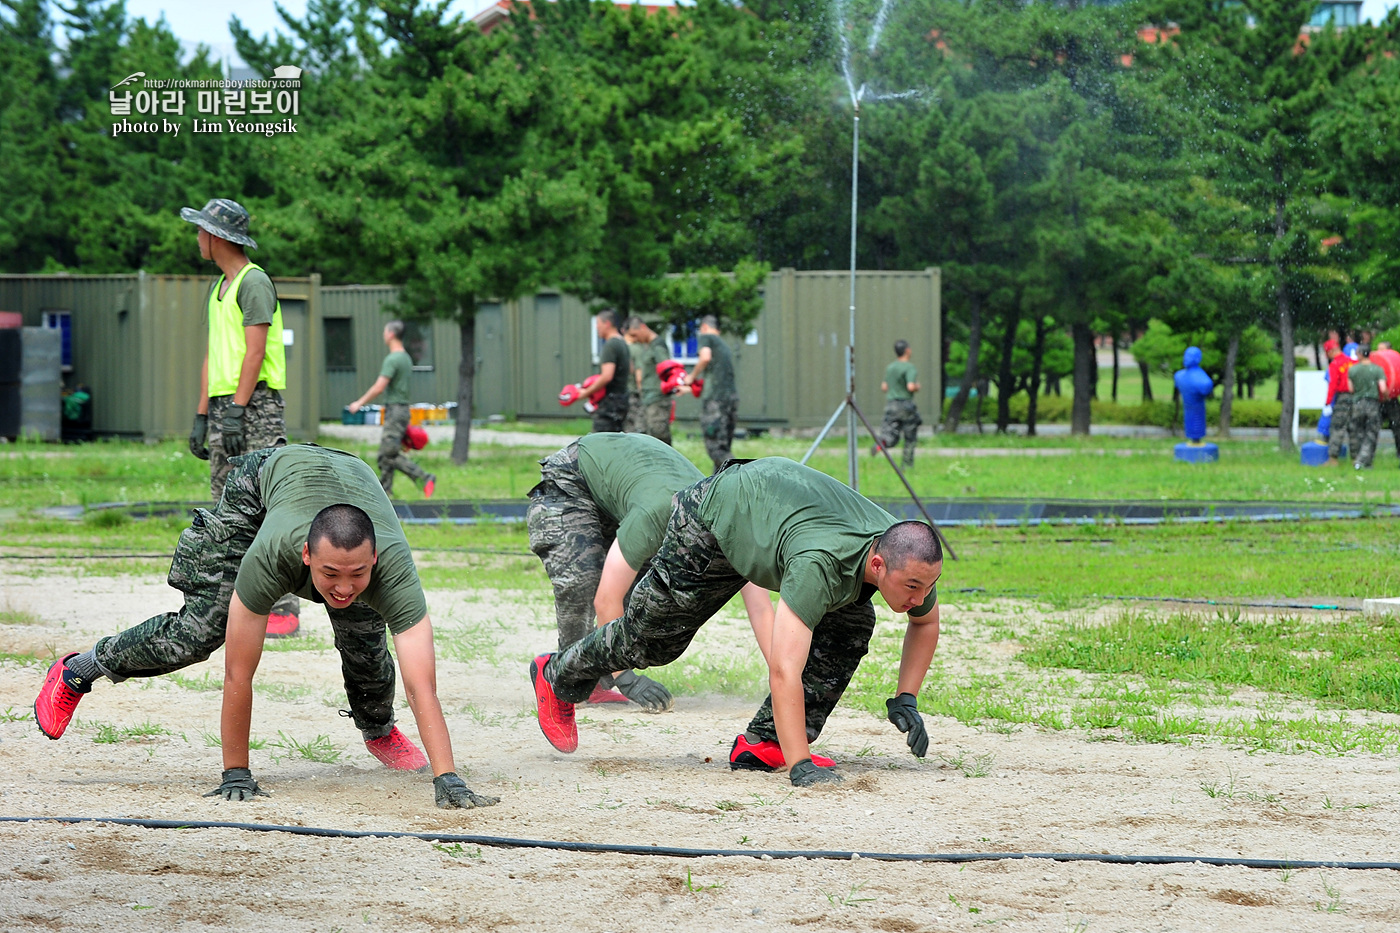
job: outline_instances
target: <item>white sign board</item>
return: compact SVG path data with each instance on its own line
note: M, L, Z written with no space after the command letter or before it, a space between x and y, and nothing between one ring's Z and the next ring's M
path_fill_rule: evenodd
M1325 405L1328 388L1325 372L1320 370L1309 370L1307 371L1295 371L1295 401L1292 426L1292 436L1294 444L1298 444L1299 430L1299 409L1321 410Z

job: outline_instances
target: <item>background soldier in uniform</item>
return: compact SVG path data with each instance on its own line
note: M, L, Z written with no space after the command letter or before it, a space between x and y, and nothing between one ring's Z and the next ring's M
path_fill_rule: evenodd
M912 351L908 343L901 339L894 343L896 359L887 366L881 388L886 394L886 404L878 442L871 455L878 455L881 446L888 449L897 446L902 436L904 443L903 464L906 469L913 466L919 426L923 423L912 397L920 389L917 370L911 361Z
M406 694L433 768L436 799L439 807L481 807L498 801L473 794L454 772L450 740L437 696L432 627L411 552L393 508L364 462L351 454L309 445L259 450L236 459L223 496L212 511L199 509L191 526L179 536L168 583L186 595L181 611L161 614L53 663L35 705L36 722L51 740L61 737L79 702L101 675L115 682L170 673L203 660L226 641L222 743L225 771L218 793L228 799L250 799L261 792L247 765L253 677L262 651L266 615L280 595L290 591L325 604L340 654L350 714L374 757L395 770L419 770L430 762L394 724L394 664L387 648L385 628L392 632Z
M375 397L384 394L383 428L377 459L381 485L387 495L391 495L395 470L401 471L422 487L425 498L431 498L435 488L435 474L427 473L403 452L403 440L411 419L409 385L413 362L403 345L404 324L401 320L387 322L383 331L383 339L389 351L376 381L362 396L348 406L349 411L356 412Z
M287 443L282 390L286 389L286 368L281 308L270 275L246 257L245 247L256 248L256 242L248 235L249 215L242 206L228 199L211 199L201 211L183 208L181 218L199 226L198 240L201 257L217 264L222 274L211 286L207 301L208 345L201 377L201 392L189 443L192 454L211 463L211 494L216 504L223 493L231 458L250 450L282 446ZM288 594L274 606L268 619L267 634L274 637L294 635L299 626L299 600Z
M731 350L720 335L717 318L711 315L701 318L699 329L698 363L683 384L690 385L703 376L704 384L700 398L702 406L700 422L707 452L717 473L730 457L739 400L737 394Z
M640 392L640 403L635 414L633 431L646 434L669 445L672 441L670 425L672 401L661 393L661 381L656 366L671 359L670 350L665 339L654 332L640 317L632 316L624 324L624 331L633 351L632 357L635 373L635 380Z
M593 388L605 387L606 393L593 415L592 431L596 433L621 432L626 426L629 409L629 393L632 382L630 353L627 344L620 334L620 316L616 311L606 310L597 315L596 324L597 333L605 342L600 352L600 380Z
M637 582L623 615L558 654L539 655L530 665L541 729L554 747L571 752L579 740L573 704L588 697L600 677L617 668L644 668L669 663L683 654L696 632L748 582L781 593L767 650L771 695L733 746L730 767L770 770L789 764L794 786L840 781L838 774L813 762L810 749L865 654L877 619L870 598L878 590L892 609L909 614L895 696L887 701L888 715L917 757L926 755L928 739L915 701L936 649L939 633L936 582L942 568L941 546L931 527L921 522L896 522L887 512L834 479L785 458L766 458L734 465L676 494L675 507L651 568ZM752 739L778 743L776 759L742 753Z
M1331 416L1328 449L1328 465L1336 466L1342 446L1349 445L1350 453L1355 457L1357 443L1350 435L1350 424L1353 399L1346 373L1356 360L1352 355L1357 345L1349 343L1340 349L1336 340L1329 340L1323 345L1329 359L1328 374L1328 391L1322 414Z
M628 413L624 428L624 433L645 433L645 420L641 402L642 394L641 386L643 357L646 351L645 345L639 342L628 330L628 322L624 321L622 327L622 336L628 347L631 372L628 383Z
M1381 402L1380 409L1381 424L1392 432L1392 439L1396 447L1397 458L1400 458L1400 399L1390 398ZM1380 341L1375 346L1374 350L1391 349L1389 341Z
M1347 374L1352 394L1352 409L1348 430L1348 437L1353 446L1354 468L1358 470L1371 468L1381 425L1380 397L1388 390L1383 368L1369 361L1370 348L1362 345L1359 349L1360 361L1349 368Z

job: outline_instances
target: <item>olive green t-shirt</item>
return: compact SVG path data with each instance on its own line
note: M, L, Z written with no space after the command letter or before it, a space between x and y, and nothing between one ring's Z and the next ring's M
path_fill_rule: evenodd
M618 524L617 539L622 554L631 568L638 569L657 552L672 511L672 498L677 491L703 480L703 475L688 459L668 445L648 435L603 433L587 435L578 441L580 470L596 504Z
M619 394L626 395L631 389L633 382L631 371L631 358L628 346L622 337L616 336L605 342L600 352L600 364L615 363L614 379L608 383L605 395L610 396Z
M378 556L369 585L357 600L379 613L395 635L419 623L427 614L426 602L411 553L398 519L374 472L361 459L345 452L308 445L285 446L266 460L259 477L266 512L263 524L241 562L234 587L244 605L258 615L270 612L274 603L286 592L324 604L324 600L311 582L309 569L301 559L311 521L323 508L335 504L351 504L365 511L373 522Z
M711 360L701 375L705 383L700 397L702 401L713 399L718 400L728 400L737 396L732 356L729 346L719 335L709 334L700 334L698 340L699 348L709 347L711 351Z
M385 358L379 376L389 379L389 383L383 395L383 404L408 404L410 400L410 377L412 370L412 359L406 351L396 351L388 354Z
M236 301L243 315L243 326L272 325L277 304L276 289L269 275L263 269L249 269L239 284ZM209 294L217 296L217 290L226 279L221 275L214 280L210 287ZM282 340L281 334L269 335L269 339ZM203 308L209 308L208 294Z
M672 358L665 337L659 335L646 345L639 345L641 350L634 362L641 367L642 375L641 402L645 405L651 405L663 401L665 397L661 393L661 382L656 366Z
M785 458L771 457L732 467L717 475L701 503L700 516L715 536L722 552L742 577L766 589L778 591L784 601L809 628L814 628L827 613L874 595L864 582L865 559L875 540L897 521L889 513L829 476ZM917 617L928 614L938 602L936 585L923 604L908 614Z
M1384 371L1380 366L1367 362L1360 362L1355 364L1347 371L1352 393L1354 398L1379 399L1379 382L1386 377Z
M913 395L907 388L908 383L916 383L918 379L917 368L910 362L896 360L887 365L884 381L887 385L886 398L890 401L912 399Z
M640 343L628 342L627 344L632 372L628 382L628 391L640 393L637 383L637 373L643 369L644 363L643 356L646 352L646 346Z

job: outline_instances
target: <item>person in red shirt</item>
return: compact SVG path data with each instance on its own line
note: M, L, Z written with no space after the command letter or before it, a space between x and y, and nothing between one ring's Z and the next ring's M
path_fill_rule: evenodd
M1348 442L1348 428L1352 405L1352 396L1347 371L1356 360L1347 352L1342 352L1336 340L1328 340L1323 346L1329 360L1328 373L1329 386L1323 414L1331 416L1327 465L1336 467L1341 449ZM1346 348L1350 352L1354 344L1348 344Z

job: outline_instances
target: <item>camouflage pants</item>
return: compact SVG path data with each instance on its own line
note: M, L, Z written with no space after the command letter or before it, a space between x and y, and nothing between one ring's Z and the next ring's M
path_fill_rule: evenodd
M531 550L542 560L553 587L560 650L569 647L593 630L595 615L593 601L600 581L607 552L616 536L617 523L598 508L579 470L578 446L575 442L540 462L542 481L528 492L527 525Z
M1361 467L1368 468L1372 466L1381 425L1381 412L1379 399L1367 398L1354 398L1348 428L1348 436L1352 441L1354 462Z
M1383 426L1389 428L1392 433L1392 438L1396 447L1397 457L1400 457L1400 402L1395 399L1380 402L1380 417Z
M734 569L699 516L699 506L713 478L680 490L660 548L650 567L636 583L623 617L595 630L554 658L549 673L559 699L575 703L587 698L600 678L615 670L642 669L669 663L682 655L699 629L728 603L746 582ZM876 622L873 606L866 602L829 613L817 624L802 677L808 738L814 741L849 683L867 649ZM776 738L770 696L746 729L766 738Z
M247 450L252 451L285 446L287 442L285 422L285 404L280 392L268 388L261 381L251 394L244 416L244 434ZM208 443L210 454L211 480L211 494L215 504L220 501L232 465L223 448L220 423L224 413L233 400L233 395L210 398ZM272 613L299 617L300 605L298 598L288 593L274 605Z
M739 400L735 396L724 399L707 399L703 401L700 423L707 453L714 465L714 472L718 472L730 457Z
M615 433L624 431L630 409L629 396L625 393L605 395L592 417L592 433Z
M888 449L892 449L898 445L902 436L904 442L903 463L907 468L913 465L918 436L918 430L922 420L913 400L888 400L885 406L882 423L878 433L879 444Z
M624 423L624 433L646 433L644 411L642 407L640 393L633 391L628 393L628 413Z
M669 445L672 441L670 422L672 403L668 398L639 407L640 413L637 419L638 423L634 433L644 433Z
M386 494L391 494L395 470L403 472L416 482L426 478L426 471L403 453L402 442L411 420L411 410L409 404L391 404L385 406L381 440L378 450L377 463L380 473L380 482Z
M1351 437L1351 416L1353 409L1353 396L1349 392L1337 394L1334 399L1332 418L1329 432L1328 453L1330 459L1338 459L1342 446L1348 446L1351 453L1355 456L1357 444Z
M180 534L168 578L168 584L186 595L182 610L161 614L113 636L100 639L93 649L101 672L116 683L132 677L152 677L173 672L207 659L225 641L229 607L239 566L266 516L259 481L260 469L275 449L264 449L232 459L223 495L213 510L197 509L190 527ZM358 602L343 610L327 607L341 661L347 696L355 724L371 738L388 733L393 726L394 666L387 648L386 625L377 612Z

